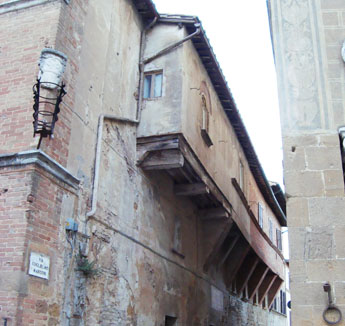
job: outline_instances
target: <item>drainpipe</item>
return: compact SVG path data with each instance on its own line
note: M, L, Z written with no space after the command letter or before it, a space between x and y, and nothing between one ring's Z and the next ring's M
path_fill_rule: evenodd
M141 38L140 50L139 59L139 77L138 98L138 102L137 106L136 119L140 122L141 114L142 101L143 97L142 95L143 91L144 73L144 67L143 58L145 50L146 42L146 32L153 27L156 23L158 19L157 15L150 24L142 31Z
M85 228L85 234L86 232L86 226L88 221L91 216L95 215L97 207L98 184L99 182L99 172L101 153L101 149L103 129L104 119L107 119L124 123L139 124L141 116L141 111L143 92L144 68L146 64L167 53L189 40L201 32L200 25L199 23L195 23L196 31L179 41L173 44L168 46L150 57L143 60L143 56L144 52L146 37L146 31L154 25L157 20L156 16L153 21L146 27L142 33L140 51L139 67L140 73L139 82L138 97L138 103L136 115L136 119L129 119L107 114L101 114L99 117L97 137L95 163L93 179L92 199L91 210L86 213Z
M201 33L200 23L195 23L194 26L196 27L196 31L179 41L173 44L168 46L150 57L145 59L143 62L144 65L167 53L179 46L185 42L191 39L195 36Z

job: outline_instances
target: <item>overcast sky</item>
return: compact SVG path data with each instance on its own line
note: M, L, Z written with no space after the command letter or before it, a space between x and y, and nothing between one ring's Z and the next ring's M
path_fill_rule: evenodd
M201 21L225 76L239 110L244 121L254 147L267 176L268 180L279 182L282 186L282 158L280 125L275 72L269 28L266 4L266 0L249 0L245 1L233 0L153 0L159 13L194 15L199 17Z

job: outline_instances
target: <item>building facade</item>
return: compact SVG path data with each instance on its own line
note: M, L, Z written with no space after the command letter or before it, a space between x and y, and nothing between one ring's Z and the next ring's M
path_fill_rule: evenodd
M211 47L198 18L189 16L160 15L150 0L83 1L41 0L0 1L1 41L1 91L0 223L0 315L6 325L220 325L286 325L284 294L286 265L281 250L281 227L286 225L284 198L279 187L267 181ZM39 74L41 82L63 80L67 93L62 99L53 138L32 138L33 87ZM36 115L42 130L49 127L46 102ZM57 90L41 86L41 95L51 98Z
M290 251L290 264L292 311L292 325L326 325L323 314L334 324L345 325L338 311L344 313L344 235L344 204L343 135L342 128L345 124L344 107L344 84L345 72L344 68L345 8L344 1L329 0L299 1L271 0L269 6L271 17L271 26L278 81L284 153L284 175L286 188ZM337 309L325 311L330 304L328 292Z

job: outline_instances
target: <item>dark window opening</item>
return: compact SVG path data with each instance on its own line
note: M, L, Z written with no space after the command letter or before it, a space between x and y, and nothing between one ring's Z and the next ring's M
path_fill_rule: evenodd
M177 318L177 317L165 316L165 326L173 326L178 324L176 324Z
M338 131L339 132L340 146L341 156L342 160L343 174L344 182L345 180L345 127L340 127Z
M209 147L213 145L213 143L209 135L209 121L210 117L209 109L207 106L207 102L206 98L204 94L201 95L202 105L202 120L201 133L202 137L207 145Z

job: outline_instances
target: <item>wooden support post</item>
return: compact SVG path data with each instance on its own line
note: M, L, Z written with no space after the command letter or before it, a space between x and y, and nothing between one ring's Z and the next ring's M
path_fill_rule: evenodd
M270 289L274 282L277 277L277 275L270 271L266 274L266 276L260 287L258 292L259 294L259 304L261 305L265 298L265 297Z
M240 237L240 236L238 233L231 238L231 241L223 256L219 258L221 259L220 260L217 266L218 269L220 269L223 265L226 260L235 246Z
M228 218L230 217L230 214L222 207L219 207L215 208L199 210L199 215L202 220L214 220Z
M279 292L281 285L284 282L278 277L277 277L270 288L268 292L268 308L270 308L273 303L275 297L278 292Z
M238 273L238 276L236 281L237 293L241 293L247 285L249 280L253 273L256 267L259 262L259 258L254 254L250 255L248 255L244 261Z
M253 273L248 282L248 297L250 301L252 300L256 292L262 283L267 273L268 273L269 269L264 263L260 262L256 267Z
M147 170L159 170L166 169L179 168L184 165L184 158L181 152L178 150L171 149L171 150L156 151L149 154L140 165L142 169Z
M175 195L180 196L192 196L208 194L210 192L208 187L203 183L197 183L195 184L185 184L175 185L174 188Z
M235 278L237 273L248 253L250 249L250 246L244 239L240 238L233 249L231 254L226 261L225 268L225 282L227 287L229 287L232 282Z
M220 221L221 225L211 222L208 220L202 222L203 237L204 237L203 245L205 254L204 259L205 263L204 264L204 271L207 272L211 264L215 261L218 254L224 242L233 226L233 221L230 219Z

